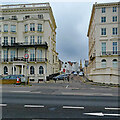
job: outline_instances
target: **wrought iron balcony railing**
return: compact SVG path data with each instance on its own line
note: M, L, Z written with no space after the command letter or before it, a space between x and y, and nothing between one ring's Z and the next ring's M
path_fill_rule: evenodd
M101 52L101 56L105 56L116 55L120 55L120 51L107 51L105 52Z
M2 62L11 62L18 61L31 62L47 62L47 58L30 58L26 59L22 57L17 57L19 58L6 58L2 59Z
M47 42L38 42L40 43L36 42L25 42L19 43L21 42L13 43L7 43L3 42L2 45L2 47L36 47L40 46L43 47L48 48L48 46Z

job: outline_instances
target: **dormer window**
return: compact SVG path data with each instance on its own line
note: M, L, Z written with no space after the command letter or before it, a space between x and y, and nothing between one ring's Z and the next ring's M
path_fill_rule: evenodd
M27 19L31 17L28 15L24 17L26 18L24 19Z
M16 16L12 16L11 20L12 19L13 20L17 20L17 17Z

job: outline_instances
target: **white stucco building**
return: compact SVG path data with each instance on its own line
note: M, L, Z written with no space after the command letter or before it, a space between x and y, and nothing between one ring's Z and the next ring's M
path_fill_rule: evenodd
M87 37L88 35L89 41L89 65L87 70L89 79L90 79L96 82L107 83L119 84L120 80L119 78L120 76L120 2L116 2L114 3L103 3L99 4L95 3L93 6L90 20L88 32Z
M63 62L61 69L61 72L68 73L72 73L74 71L75 72L79 71L79 63L75 62L67 61L69 62Z
M52 10L49 3L34 3L32 4L23 4L5 5L1 5L0 8L0 60L0 75L21 74L26 75L24 76L29 76L31 82L32 81L45 80L48 75L55 73L57 73L59 70L58 54L56 51L56 25Z

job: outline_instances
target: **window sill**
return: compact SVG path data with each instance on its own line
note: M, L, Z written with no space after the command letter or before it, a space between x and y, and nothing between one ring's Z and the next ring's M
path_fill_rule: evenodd
M100 35L100 37L107 37L107 35Z

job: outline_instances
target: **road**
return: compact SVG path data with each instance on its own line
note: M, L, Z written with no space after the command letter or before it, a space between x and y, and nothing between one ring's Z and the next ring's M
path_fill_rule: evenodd
M113 117L117 118L116 114L118 114L118 110L116 110L118 107L118 97L102 96L82 96L62 95L46 95L48 94L42 95L38 93L3 93L2 97L3 113L3 118L86 118L95 117L102 118L100 117L109 118ZM98 113L98 115L90 115L86 113ZM101 117L101 113L105 114L109 114Z
M74 118L85 119L89 120L89 118L97 120L97 118L101 120L101 119L105 118L109 120L117 120L120 116L120 108L118 103L119 101L118 88L113 87L99 86L91 85L79 82L80 81L70 82L46 83L36 83L31 86L24 86L4 85L2 88L2 97L1 95L2 102L0 105L1 108L2 106L2 118L16 118L16 120L19 118L23 119L26 118L34 119L43 118L50 118L54 119L61 118Z

